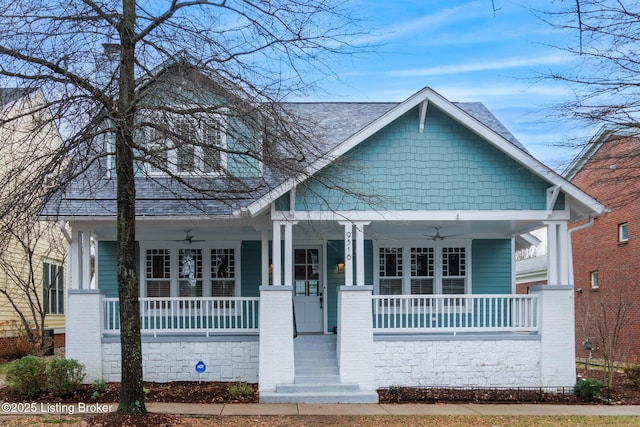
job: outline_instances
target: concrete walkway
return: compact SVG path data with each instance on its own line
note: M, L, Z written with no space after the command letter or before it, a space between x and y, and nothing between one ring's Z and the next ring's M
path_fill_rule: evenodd
M640 406L624 405L556 405L534 404L193 404L171 403L150 403L145 404L149 412L188 415L254 416L259 415L411 415L510 415L533 416L556 415L616 416L640 416Z

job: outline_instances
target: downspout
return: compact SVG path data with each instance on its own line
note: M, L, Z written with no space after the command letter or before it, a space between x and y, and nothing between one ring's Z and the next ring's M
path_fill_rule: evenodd
M570 265L569 276L569 282L573 285L575 285L574 279L573 262L572 238L572 234L576 231L582 230L588 228L594 224L595 217L593 216L594 212L591 212L588 217L589 219L587 223L575 227L568 230L568 244Z

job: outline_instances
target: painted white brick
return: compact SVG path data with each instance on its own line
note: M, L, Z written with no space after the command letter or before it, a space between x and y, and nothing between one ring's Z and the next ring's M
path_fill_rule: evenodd
M258 341L233 342L221 341L208 341L204 342L142 342L143 362L143 377L145 381L163 382L172 381L245 381L253 383L258 382L258 358L254 356L258 353ZM120 382L120 343L103 343L101 347L104 355L102 371L105 381ZM206 372L200 376L195 370L195 364L201 360L208 366ZM231 345L245 351L232 356ZM221 358L213 357L221 354L229 356ZM196 353L197 348L200 352Z
M455 340L453 336L451 341L428 340L424 341L378 341L374 343L375 350L374 357L376 381L376 387L387 387L392 385L446 387L519 387L539 386L539 376L540 340ZM389 354L402 356L389 359ZM406 360L412 360L419 363L406 363Z

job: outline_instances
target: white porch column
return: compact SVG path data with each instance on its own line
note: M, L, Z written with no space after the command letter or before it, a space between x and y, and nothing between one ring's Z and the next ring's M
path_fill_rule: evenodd
M571 268L570 264L572 261L570 257L569 238L567 223L564 221L550 221L545 224L547 224L548 267L547 280L548 285L574 285L570 282Z
M261 285L266 287L269 283L269 230L263 230L261 234Z
M353 286L353 249L352 245L353 239L353 226L352 222L342 221L338 223L344 226L344 243L345 267L344 271L345 277L345 286Z
M66 332L65 355L66 359L76 359L85 366L86 372L84 383L89 384L98 379L103 378L102 355L101 337L102 333L102 303L103 293L96 289L70 289L67 293Z
M540 296L540 310L538 316L541 338L540 371L540 382L539 386L568 387L574 386L576 382L575 367L575 340L574 317L574 291L572 285L557 285L553 286L539 285L529 287L529 293Z
M292 227L298 223L294 221L293 222L289 221L284 223L285 230L284 235L284 286L293 286L293 238Z
M72 240L69 245L71 280L71 289L89 289L91 280L90 271L90 260L91 256L90 241L90 233L86 230L74 228L72 232Z
M91 276L91 269L90 265L91 257L91 233L87 231L83 231L82 236L82 247L81 251L82 257L82 279L83 287L88 289L95 288L97 282L94 282L92 287Z
M272 254L272 270L273 286L282 286L282 280L281 247L281 221L274 221L273 224Z
M365 268L364 245L364 226L369 224L369 222L354 222L355 227L356 249L356 286L365 286Z
M361 391L375 392L375 378L373 360L374 349L372 319L372 297L373 286L342 286L338 292L338 331L337 344L340 378L342 382L359 384Z
M295 374L293 335L293 325L292 286L260 286L260 299L259 322L260 327L259 344L259 390L262 397L268 393L275 392L277 384L282 383L289 384L293 383Z

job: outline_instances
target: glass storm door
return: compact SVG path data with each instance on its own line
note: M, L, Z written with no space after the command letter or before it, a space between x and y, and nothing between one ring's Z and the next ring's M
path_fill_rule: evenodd
M323 331L323 300L321 276L320 248L294 248L294 293L293 298L295 311L297 331L300 333L318 333Z

